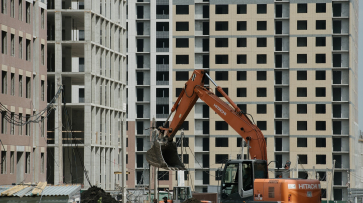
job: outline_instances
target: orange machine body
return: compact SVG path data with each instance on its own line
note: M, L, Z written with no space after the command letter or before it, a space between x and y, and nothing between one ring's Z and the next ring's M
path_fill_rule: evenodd
M321 189L319 180L309 179L255 179L254 184L254 201L280 201L286 203L295 203L300 202L298 203L304 202L308 203L317 202L321 202Z

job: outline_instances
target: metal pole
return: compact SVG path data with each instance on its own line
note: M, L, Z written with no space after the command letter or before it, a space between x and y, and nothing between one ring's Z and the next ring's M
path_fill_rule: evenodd
M313 172L315 179L316 177L316 173L315 166L313 166Z
M205 74L213 84L217 87L218 86L212 78L206 73Z
M157 174L157 168L156 167L152 167L154 168L154 196L157 200L158 201L159 201L159 197L158 199L159 196L158 194L157 183L158 179Z
M249 152L250 144L250 140L248 140L247 145L247 159L249 159Z
M241 160L244 160L244 140L242 137L241 146Z
M296 173L296 178L298 178L298 166L299 162L298 164L299 160L299 156L297 156L297 160Z

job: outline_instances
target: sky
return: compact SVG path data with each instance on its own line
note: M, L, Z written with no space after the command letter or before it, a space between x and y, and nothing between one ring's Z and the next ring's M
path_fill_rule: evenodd
M359 127L363 132L363 68L362 70L363 64L363 59L361 58L363 53L363 0L359 0L359 32L358 37L359 35L358 44L358 60L358 86L358 101L359 123Z

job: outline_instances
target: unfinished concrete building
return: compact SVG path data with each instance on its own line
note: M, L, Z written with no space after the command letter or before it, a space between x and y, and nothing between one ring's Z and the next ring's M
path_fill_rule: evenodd
M80 1L76 0L49 0L48 7L48 99L52 98L62 84L64 93L57 103L57 109L48 120L48 167L49 183L57 184L64 183L79 183L89 187L88 177L92 185L96 185L108 190L116 189L120 185L123 175L114 175L114 171L121 171L124 166L121 162L125 159L122 145L125 132L126 98L126 43L126 18L125 7L126 1L122 0L109 1L105 0Z

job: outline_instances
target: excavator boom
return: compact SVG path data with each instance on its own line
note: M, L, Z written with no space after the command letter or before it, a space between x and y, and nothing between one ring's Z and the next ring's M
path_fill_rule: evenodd
M228 96L208 75L204 70L195 70L189 80L185 84L185 86L171 110L171 114L175 112L173 119L170 124L169 128L159 127L159 136L161 135L162 139L154 143L153 147L147 152L147 160L151 165L167 169L183 169L184 167L180 160L178 163L178 157L175 143L172 142L175 135L188 115L198 99L201 99L238 133L245 141L250 143L250 152L251 158L263 160L267 160L266 143L265 139L259 128L246 116ZM217 91L228 101L224 101L204 86L205 77L208 77L216 87Z

